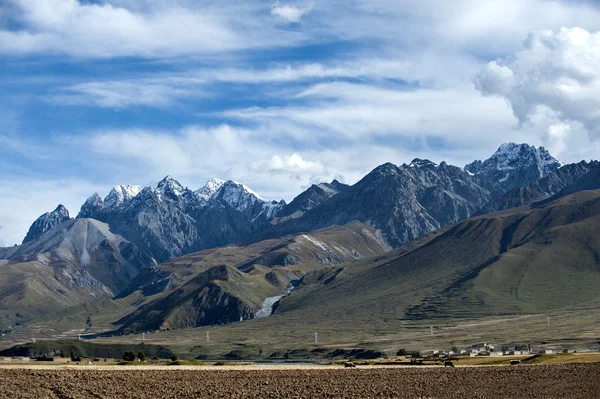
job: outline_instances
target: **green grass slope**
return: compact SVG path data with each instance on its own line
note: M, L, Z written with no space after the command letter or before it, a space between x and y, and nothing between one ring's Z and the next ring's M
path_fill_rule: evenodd
M290 284L298 282L304 275L382 253L384 248L372 230L363 224L355 223L345 226L328 228L306 234L294 235L243 246L233 246L204 251L178 258L143 271L121 296L125 302L135 303L138 309L115 324L121 325L120 330L126 332L163 330L235 322L255 318L267 298L286 294Z
M376 314L388 317L416 319L448 317L476 317L543 312L597 299L600 293L600 191L584 191L517 213L508 212L468 220L452 227L408 252L402 248L380 258L363 260L344 267L331 279L301 288L282 301L279 312L295 310L319 315L319 317L352 319L353 315Z

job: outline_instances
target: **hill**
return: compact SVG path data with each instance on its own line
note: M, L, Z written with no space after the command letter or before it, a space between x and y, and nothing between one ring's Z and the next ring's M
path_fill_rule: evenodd
M0 250L0 257L4 258L0 263L0 327L6 328L11 325L43 320L54 317L68 309L73 313L79 313L83 304L108 300L125 287L147 264L151 264L152 260L141 252L137 247L121 237L112 233L106 224L92 219L71 219L48 230L22 245Z
M227 323L268 316L277 305L279 300L290 292L305 274L379 254L384 253L384 248L370 228L357 222L343 227L335 227L300 235L293 235L244 246L231 246L190 254L144 270L119 297L139 307L136 311L116 323L122 324L121 331L145 331L191 327L203 325Z
M460 317L481 317L497 315L540 313L597 300L600 282L600 191L583 191L525 210L475 218L459 223L436 236L426 239L408 251L402 248L375 259L365 260L334 270L334 277L324 282L303 285L281 303L278 312L295 311L313 315L318 307L319 318L345 318L351 320L358 316L388 317L398 319L414 319Z

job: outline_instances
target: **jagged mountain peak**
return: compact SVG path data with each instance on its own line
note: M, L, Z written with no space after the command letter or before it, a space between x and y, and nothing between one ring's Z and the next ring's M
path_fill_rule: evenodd
M156 188L162 193L171 193L177 196L181 195L185 190L183 186L176 180L169 175L168 175L158 183Z
M84 204L94 204L103 203L103 201L99 194L96 192L89 197L88 198Z
M437 167L437 164L427 159L414 158L408 166L410 167L419 168L433 168Z
M109 193L105 198L104 203L107 208L114 208L119 206L127 202L139 194L143 187L136 185L118 185L113 187Z
M69 218L69 213L65 206L61 204L60 204L55 208L56 209L49 214L54 214L68 218Z
M221 187L225 184L225 180L223 180L216 178L211 178L203 187L195 191L196 195L202 200L207 201L214 196Z
M533 164L539 168L540 177L544 177L551 173L563 165L562 163L549 154L549 152L543 147L536 147L525 143L521 144L517 144L513 142L509 142L501 145L495 153L488 159L482 162L478 160L465 166L465 170L475 174L485 173L491 169L508 171L517 169L528 164Z
M242 210L252 206L257 203L264 203L265 201L263 198L251 189L243 184L232 180L228 180L222 185L214 196L214 197L222 200L235 209Z
M543 147L537 147L527 144L518 144L510 142L502 144L494 154L488 159L484 161L477 160L465 166L464 170L469 173L478 177L489 189L498 194L501 194L511 189L525 185L532 181L546 177L564 165L556 159Z
M369 173L366 177L370 176L382 176L395 175L399 174L399 168L395 165L393 163L387 162L377 167Z
M61 203L51 212L47 212L40 216L31 226L26 236L23 241L23 243L29 242L35 239L47 231L58 225L59 225L71 219L68 211Z

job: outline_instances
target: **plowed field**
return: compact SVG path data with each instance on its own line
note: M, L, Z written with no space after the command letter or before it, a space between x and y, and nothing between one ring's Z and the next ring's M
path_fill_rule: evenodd
M566 365L497 367L459 367L453 368L420 367L336 369L260 370L145 370L141 368L137 370L44 370L0 369L0 396L4 398L236 398L451 398L598 398L600 394L600 364L570 364Z

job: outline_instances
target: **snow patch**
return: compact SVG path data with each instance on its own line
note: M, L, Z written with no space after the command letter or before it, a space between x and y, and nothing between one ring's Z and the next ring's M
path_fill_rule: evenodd
M225 181L217 178L212 178L200 189L196 190L195 193L202 201L207 201L213 197L217 192L225 183Z
M300 236L302 237L316 246L320 248L325 251L329 251L329 247L324 243L313 237L308 235L304 235Z
M141 186L135 185L118 185L113 187L109 194L105 197L104 202L106 208L113 209L120 206L125 203L129 201L133 198L139 194L142 189Z

